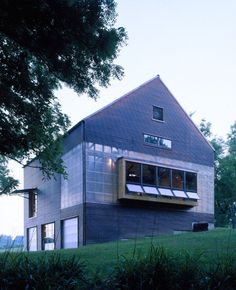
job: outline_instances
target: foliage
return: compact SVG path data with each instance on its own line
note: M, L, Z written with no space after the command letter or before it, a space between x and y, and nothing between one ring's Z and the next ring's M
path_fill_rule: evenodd
M16 253L6 252L0 255L0 289L66 289L78 289L80 284L85 283L85 266L77 257L71 257L67 259L63 258L59 255L52 254L50 255L45 253L38 259L31 259L28 254L20 253Z
M219 161L219 165L217 171L216 195L216 211L222 215L221 223L225 223L228 224L231 219L236 217L236 122L231 126L231 130L229 134L226 142L227 150L226 155Z
M0 194L4 194L12 191L17 186L19 182L11 176L10 171L7 167L8 161L7 163L7 159L3 156L0 155Z
M89 245L80 249L62 250L53 252L17 253L6 252L0 255L0 289L66 289L97 290L130 289L136 290L157 289L193 290L218 289L236 289L236 262L235 247L236 231L219 229L208 232L190 233L179 235L160 236L147 239L140 239L133 241L120 242L120 249L117 257L117 242L97 245ZM88 265L90 259L94 260L93 267ZM97 261L100 255L102 261Z
M203 119L200 124L199 128L204 135L210 142L215 150L215 204L216 226L222 226L229 225L230 220L236 217L236 121L231 127L230 132L226 141L213 135L211 131L211 123Z
M116 13L114 0L97 0L93 1L71 0L41 0L23 1L3 0L0 3L0 140L0 153L5 159L0 159L1 167L6 167L8 158L15 160L22 164L29 162L35 155L41 162L40 167L47 178L51 177L54 172L66 174L60 156L62 148L62 136L66 131L69 125L68 118L62 113L61 108L54 94L55 90L59 88L62 81L79 94L84 93L95 99L98 95L97 85L108 86L111 78L121 78L123 74L123 68L113 62L117 56L121 46L125 43L126 35L124 28L115 28ZM8 187L2 187L8 179L2 178L0 192L8 192L17 185L14 180ZM5 177L9 178L8 171L0 170Z

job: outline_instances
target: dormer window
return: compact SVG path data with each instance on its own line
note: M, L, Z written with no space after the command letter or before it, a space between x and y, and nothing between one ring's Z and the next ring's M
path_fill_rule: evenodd
M153 119L159 121L164 121L163 114L163 108L155 106L153 106Z

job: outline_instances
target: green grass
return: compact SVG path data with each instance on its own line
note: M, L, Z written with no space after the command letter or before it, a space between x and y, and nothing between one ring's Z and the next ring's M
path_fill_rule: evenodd
M203 259L210 263L224 257L232 257L236 258L236 230L228 229L215 229L210 231L194 233L192 232L175 235L164 235L156 237L114 242L90 245L78 249L58 250L56 252L63 256L67 256L79 255L80 258L85 261L90 271L95 272L99 270L103 273L109 273L118 260L124 257L129 258L136 254L143 256L149 252L151 246L159 246L165 248L168 252L175 253L188 253L194 255L201 255ZM38 252L34 253L30 253L30 257L37 257L43 254L42 252Z

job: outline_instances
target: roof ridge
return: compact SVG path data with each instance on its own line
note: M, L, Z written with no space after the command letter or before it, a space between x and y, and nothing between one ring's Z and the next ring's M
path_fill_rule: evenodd
M120 97L111 102L103 107L92 113L86 117L81 120L80 122L83 121L87 121L85 120L97 114L111 106L122 99L129 96L131 94L135 91L146 85L154 80L158 78L159 79L160 79L160 75L158 73L156 76L145 82L133 89L127 93L126 93Z
M176 98L171 92L167 86L165 84L159 76L159 79L162 84L168 91L172 97L182 110L183 112L189 120L191 123L195 128L204 140L211 148L214 152L215 151L214 147L212 145L206 138L194 122L191 117L190 117L182 106Z

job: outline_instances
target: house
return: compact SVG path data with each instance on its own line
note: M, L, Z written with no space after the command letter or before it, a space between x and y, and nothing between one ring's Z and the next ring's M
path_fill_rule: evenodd
M28 166L24 168L25 190L25 214L24 218L26 247L29 251L38 250L49 250L57 248L72 248L87 244L122 239L156 235L163 233L192 230L193 223L205 222L212 227L214 222L214 150L203 136L159 77L157 76L109 105L81 121L69 131L64 141L63 159L67 168L68 180L58 175L55 180L43 181L40 170ZM37 159L32 164L37 165Z

